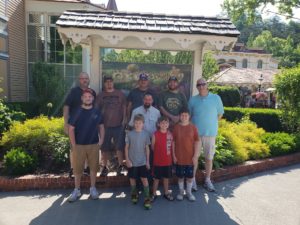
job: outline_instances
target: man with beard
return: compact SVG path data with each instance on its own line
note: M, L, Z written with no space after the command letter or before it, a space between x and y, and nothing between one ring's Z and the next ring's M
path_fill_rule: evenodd
M113 78L108 76L104 77L104 91L98 95L96 102L97 107L100 109L104 118L105 136L103 145L101 150L103 162L103 168L100 176L104 177L107 176L108 172L107 164L110 151L114 150L113 147L115 147L117 152L118 164L117 175L122 175L121 173L123 169L123 153L125 146L125 134L124 127L126 119L126 97L121 91L114 88Z
M181 110L187 108L187 101L185 95L178 91L178 81L177 77L173 76L171 76L168 81L168 90L165 91L160 94L159 102L158 103L160 110L162 114L170 119L170 130L173 130L172 129L177 122L179 122L179 115Z
M149 78L148 74L144 73L139 74L138 87L130 91L130 92L127 98L128 105L127 107L127 111L128 121L131 117L131 114L134 109L143 105L143 98L145 95L146 94L151 94L153 99L153 103L151 104L155 103L155 95L154 91L149 88Z
M153 134L156 130L156 123L160 116L161 116L159 110L152 106L153 102L153 98L151 94L145 94L143 98L143 105L133 110L130 122L129 121L129 126L133 127L133 120L136 114L142 114L144 117L145 122L144 123L144 130L146 130L151 138Z
M79 82L79 86L77 86L71 89L65 100L63 109L64 125L64 130L67 135L68 135L68 123L70 115L72 114L75 109L80 107L82 103L81 97L84 90L88 89L89 87L90 80L89 79L89 75L85 72L81 72L78 77ZM70 162L71 168L69 172L69 176L71 179L73 172L73 161L72 150L70 153ZM91 89L89 90L91 90L94 97L93 99L95 99L96 95L95 91ZM84 172L89 172L87 168Z
M73 202L77 200L81 196L80 187L80 182L81 178L84 168L85 160L87 160L90 168L90 180L91 184L90 191L90 197L93 199L98 199L99 194L98 193L95 186L96 182L96 174L98 169L99 159L99 149L103 142L104 132L103 119L99 110L93 107L94 98L92 89L85 89L82 94L82 105L78 108L73 111L70 117L69 122L68 128L71 147L71 151L73 152L73 161L75 180L75 188L71 195L69 196L68 201Z

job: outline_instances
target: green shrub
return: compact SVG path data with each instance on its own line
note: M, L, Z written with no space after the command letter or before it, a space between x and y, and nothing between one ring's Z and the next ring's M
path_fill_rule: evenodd
M6 174L11 175L22 175L33 172L36 168L36 159L30 155L20 147L16 148L14 148L7 152L4 157L4 170Z
M4 131L8 130L11 125L13 121L24 121L25 119L25 114L21 112L12 110L1 100L0 101L0 139Z
M52 155L52 159L53 163L52 162L52 167L54 167L57 169L62 168L69 164L69 155L70 149L69 138L63 135L55 133L50 136L48 144L50 149L53 149Z
M263 142L267 144L269 146L271 155L274 156L284 155L290 153L295 152L296 150L296 139L295 135L290 134L281 132L277 132L279 133L267 133L264 135L263 136Z
M256 123L259 128L263 128L265 131L270 132L276 132L285 131L285 129L281 121L281 116L282 112L280 110L270 109L253 108L225 107L225 112L223 116L226 120L232 122L236 121L240 121L244 118L249 118L252 122Z
M224 106L229 107L235 107L240 105L241 99L240 93L238 89L239 88L228 86L209 86L209 90L213 93L218 94L221 98Z
M5 104L12 110L15 111L20 111L25 113L26 114L26 118L33 118L39 116L40 114L39 112L37 103L32 101L27 101L29 102L9 102Z
M65 162L64 156L68 148L68 138L64 135L63 128L63 119L61 118L48 119L47 117L41 117L27 120L24 123L14 122L9 131L5 132L1 141L0 144L3 149L8 149L20 147L27 150L31 154L38 158L38 167L49 171L54 170L56 165L61 165Z

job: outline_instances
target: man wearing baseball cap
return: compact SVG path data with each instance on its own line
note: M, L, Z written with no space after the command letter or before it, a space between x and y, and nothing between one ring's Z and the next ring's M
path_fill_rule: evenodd
M179 114L182 109L186 109L187 107L187 101L185 95L178 90L178 80L176 76L170 76L168 80L168 90L165 91L160 94L160 99L159 97L158 105L162 114L170 119L170 130L179 120Z
M145 73L141 73L140 75L139 73L138 87L130 91L130 92L127 98L127 117L128 121L130 120L132 111L138 107L143 105L143 99L146 94L148 94L152 95L153 99L153 105L155 105L156 99L155 95L156 96L154 91L149 88L149 75Z
M77 200L81 195L80 186L81 177L83 173L85 161L87 159L90 170L90 180L91 184L90 189L90 197L97 200L99 195L95 185L96 183L96 175L99 165L99 149L103 142L104 136L104 132L103 119L101 114L98 109L94 108L93 103L94 99L93 90L89 89L83 90L81 97L82 105L78 108L73 111L71 115L68 123L68 127L71 149L74 158L73 163L75 180L75 187L68 199L69 202L73 202Z

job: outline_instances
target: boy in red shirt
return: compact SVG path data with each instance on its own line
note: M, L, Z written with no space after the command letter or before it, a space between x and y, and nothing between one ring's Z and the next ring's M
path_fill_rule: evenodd
M163 197L170 201L175 199L169 191L169 180L172 176L172 146L173 138L172 133L168 131L169 125L169 119L164 116L158 119L158 125L159 129L153 134L152 138L153 160L153 170L154 176L152 201L156 199L156 192L159 184L159 180L163 177L163 183L164 193Z
M184 196L184 179L186 179L187 185L186 183L187 191L186 189L187 198L191 201L196 201L195 196L191 193L192 186L193 176L194 178L193 171L193 165L198 162L199 152L199 137L197 129L194 125L190 123L190 115L188 110L185 109L180 112L180 122L175 125L173 132L173 160L176 165L176 175L178 178L179 193L177 196L177 200L183 200Z

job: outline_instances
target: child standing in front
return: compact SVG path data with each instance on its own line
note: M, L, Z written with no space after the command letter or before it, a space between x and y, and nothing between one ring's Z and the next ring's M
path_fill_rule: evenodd
M144 205L145 209L151 209L151 204L149 190L149 186L147 178L148 176L148 171L150 168L149 159L150 149L149 151L150 140L149 133L143 130L144 124L144 118L142 114L137 114L134 118L133 122L134 124L134 130L130 131L127 135L125 140L126 142L125 151L126 165L128 169L128 176L130 180L131 190L131 200L135 205L138 200L138 192L136 186L136 180L141 179L144 189Z
M198 162L199 152L199 137L197 129L194 125L190 123L190 115L188 110L185 109L180 112L180 122L175 125L173 132L173 160L176 165L176 175L178 178L179 193L177 196L177 200L183 200L184 196L184 179L186 179L186 195L189 201L196 201L195 197L192 193L193 169L193 165Z
M173 201L175 199L169 191L169 180L172 176L172 145L173 139L172 132L168 131L169 125L169 119L163 116L158 119L158 125L159 129L153 134L152 138L153 160L153 172L154 176L153 189L152 201L156 199L156 193L159 183L159 181L162 177L163 181L164 194L163 197L169 201Z

